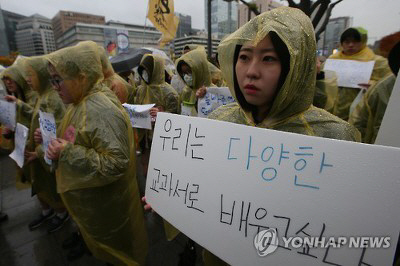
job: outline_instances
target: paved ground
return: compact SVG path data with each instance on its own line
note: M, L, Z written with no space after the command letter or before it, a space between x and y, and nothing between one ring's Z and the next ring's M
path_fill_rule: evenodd
M41 211L36 197L31 197L31 191L28 189L18 191L15 186L15 173L16 165L7 155L0 155L0 210L8 214L9 220L0 224L0 266L64 266L68 265L75 266L91 265L96 266L100 265L104 266L105 263L96 259L88 254L76 261L70 262L66 260L67 251L62 249L61 243L73 230L72 222L68 222L63 228L52 234L47 234L46 224L34 231L29 231L28 227L28 223ZM181 235L171 242L166 241L161 218L157 215L153 213L147 213L146 218L150 247L146 265L178 265L179 254L183 249L186 242L186 237ZM202 265L201 258L201 248L197 247L197 261L196 265ZM144 191L144 177L139 175L139 181L142 191Z

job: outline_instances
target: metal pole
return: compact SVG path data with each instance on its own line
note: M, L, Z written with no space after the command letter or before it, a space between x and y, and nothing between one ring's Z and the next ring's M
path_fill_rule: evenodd
M212 56L212 51L211 34L211 1L213 0L208 0L207 6L208 22L207 20L208 26L208 40L207 45L208 57L211 58Z

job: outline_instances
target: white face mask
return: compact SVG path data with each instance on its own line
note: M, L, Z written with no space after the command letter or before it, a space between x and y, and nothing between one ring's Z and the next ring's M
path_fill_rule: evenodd
M149 83L149 78L148 74L146 70L143 70L142 73L142 77L145 82Z
M189 86L193 86L193 79L191 74L185 74L184 76L184 80L187 85Z

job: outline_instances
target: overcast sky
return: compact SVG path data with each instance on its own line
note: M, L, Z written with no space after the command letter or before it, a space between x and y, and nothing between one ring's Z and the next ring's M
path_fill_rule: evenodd
M106 20L117 20L125 22L144 25L148 0L0 0L1 8L10 11L28 16L37 13L45 16L51 18L60 10L64 10L82 12L106 16ZM349 16L353 16L353 26L362 26L369 31L370 43L386 35L400 30L400 0L344 0L334 8L332 17ZM175 0L175 11L192 16L192 28L204 29L204 0ZM147 24L152 24L148 20Z

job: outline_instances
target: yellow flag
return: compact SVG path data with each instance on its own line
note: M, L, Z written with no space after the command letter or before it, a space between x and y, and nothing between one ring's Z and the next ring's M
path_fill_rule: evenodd
M149 0L149 4L147 17L160 32L162 32L162 36L160 42L160 46L163 46L175 38L177 29L179 22L179 18L174 15L174 4L173 0Z

